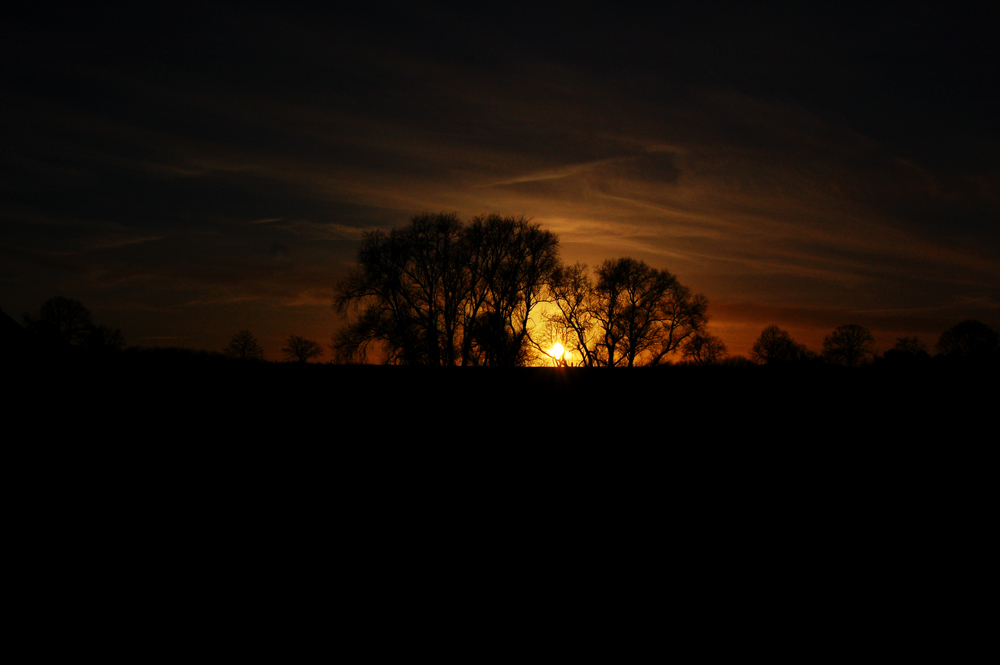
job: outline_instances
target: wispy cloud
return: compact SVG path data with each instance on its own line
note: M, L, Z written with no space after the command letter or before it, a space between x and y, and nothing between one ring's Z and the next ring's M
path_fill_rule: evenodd
M820 104L828 92L767 84L782 72L745 67L751 76L716 76L715 67L756 43L748 34L778 36L772 27L661 25L673 38L615 14L607 19L628 30L626 40L585 42L567 24L596 39L606 27L540 10L531 23L483 48L474 17L421 8L392 26L326 24L300 15L253 7L232 21L272 30L251 49L226 35L192 36L206 52L123 62L98 58L40 59L20 83L5 87L0 115L8 129L4 162L1 283L23 285L29 273L38 290L69 285L149 305L261 313L267 307L324 312L328 289L349 265L365 230L397 226L418 212L455 211L465 218L491 211L530 217L560 235L564 259L592 264L627 253L674 272L708 297L717 323L731 333L770 317L817 329L854 313L885 323L894 312L935 322L947 313L995 312L1000 280L1000 174L987 158L976 169L946 163L947 127L911 120L912 145L938 148L903 151L879 122L858 123L851 99ZM963 137L964 154L995 155L995 132L978 144ZM709 40L716 28L729 39L724 58ZM777 62L788 43L762 47L767 62Z

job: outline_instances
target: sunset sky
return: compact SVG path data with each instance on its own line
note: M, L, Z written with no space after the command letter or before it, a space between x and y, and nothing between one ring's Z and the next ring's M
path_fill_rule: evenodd
M329 3L209 2L194 6L100 3L53 4L6 17L0 26L2 150L0 154L0 309L18 319L57 293L83 301L97 322L121 328L128 344L222 350L235 331L251 329L273 361L292 333L327 343L341 321L331 307L334 285L345 274L365 230L403 225L417 212L457 212L463 219L489 212L528 217L558 234L566 263L632 256L669 271L709 300L709 329L742 355L766 325L776 323L815 352L834 327L853 322L870 327L883 351L901 336L917 336L932 348L942 330L971 317L1000 329L1000 78L1000 5L937 3L665 3L653 11L628 3L580 4L506 3L456 10L432 3L371 3L346 13Z

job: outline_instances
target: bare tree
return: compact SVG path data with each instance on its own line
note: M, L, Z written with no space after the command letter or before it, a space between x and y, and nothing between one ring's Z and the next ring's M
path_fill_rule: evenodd
M94 325L90 311L78 300L61 296L50 298L42 305L36 317L26 313L22 316L27 330L38 339L48 344L63 344L84 349L88 352L102 353L120 351L125 347L124 337L120 329L104 325Z
M319 357L323 355L324 351L320 345L316 341L293 335L287 339L286 346L281 349L284 355L284 360L291 362L307 363L311 360Z
M825 338L823 345L823 354L828 362L840 363L850 367L854 367L860 364L873 353L874 345L874 338L870 330L863 326L856 324L841 325Z
M594 314L595 300L594 287L585 264L578 263L570 267L560 267L554 272L550 287L551 296L550 300L555 309L546 315L548 325L546 329L547 337L545 346L549 348L558 341L566 350L568 357L581 366L593 366L597 364L594 354L597 345L598 321Z
M697 365L711 365L719 363L728 357L727 347L721 339L707 332L697 332L688 338L682 347L682 354L685 359Z
M91 334L94 328L90 311L78 300L57 295L45 302L41 307L36 318L24 312L23 317L27 330L42 339L60 342L70 345L82 345Z
M230 342L225 351L226 356L234 359L243 360L263 360L263 350L258 343L255 337L247 330L242 330L232 336Z
M733 356L728 356L720 361L720 364L728 367L745 368L753 365L755 363L749 358L742 355L737 355Z
M927 355L927 346L919 338L915 337L903 337L897 338L896 344L892 347L891 351L911 356Z
M539 303L559 266L558 237L522 217L514 218L493 214L474 218L465 234L466 257L470 280L464 320L465 326L462 350L462 365L476 364L510 366L524 364L528 356L531 313Z
M801 359L805 353L805 349L791 338L789 333L772 324L766 327L755 342L751 350L751 360L758 364L777 365L793 363Z
M449 253L460 244L461 222L453 215L423 216L413 217L409 226L386 233L379 230L365 234L357 258L356 267L338 284L334 307L341 314L356 312L356 318L338 332L334 339L334 350L344 360L365 360L369 347L376 344L382 345L387 362L404 362L408 364L441 364L441 342L454 348L454 340L448 340L446 320L439 313L443 305L442 271L457 263L450 260Z
M919 362L926 362L931 359L930 355L925 344L916 337L901 337L897 339L896 344L882 355L882 360L897 364L913 364Z
M413 217L408 227L365 233L355 267L338 285L334 308L343 315L354 313L356 317L335 335L333 347L341 360L366 360L370 348L378 346L386 362L416 365L453 365L458 355L464 302L469 282L463 237L465 228L455 214L437 214Z
M355 317L335 335L333 346L341 360L365 360L370 349L379 348L386 362L419 365L522 365L527 358L530 317L558 264L558 241L555 235L524 219L494 215L476 218L466 227L454 214L415 216L408 226L385 233L378 231L365 235L354 270L338 286L334 306L342 314Z
M985 323L975 320L966 320L954 326L942 334L937 343L936 348L941 355L951 360L962 362L988 362L995 361L1000 353L1000 337L997 332Z
M591 283L585 266L579 265L557 272L553 282L552 299L558 312L549 319L563 325L570 345L591 366L614 366L658 365L678 349L684 341L705 327L707 302L703 295L694 295L666 270L656 270L641 261L627 258L606 261L597 269L597 284Z
M124 337L120 329L114 328L104 325L93 326L83 345L89 350L102 353L122 351L125 347L125 342Z

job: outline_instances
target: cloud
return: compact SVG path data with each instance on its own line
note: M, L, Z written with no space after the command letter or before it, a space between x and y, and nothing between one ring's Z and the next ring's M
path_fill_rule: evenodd
M451 26L476 26L476 15L435 14L440 21L419 32L421 10L391 24L335 25L259 8L233 19L246 26L273 25L275 50L253 54L223 35L219 41L240 51L230 58L223 47L131 61L41 59L4 91L3 117L10 144L4 158L3 250L8 284L30 272L41 289L87 274L88 284L153 284L152 291L117 291L118 296L160 303L315 303L349 263L365 230L397 226L419 212L456 211L464 218L491 211L530 217L560 235L565 260L591 263L628 253L671 270L733 318L749 311L828 325L827 313L908 311L914 318L954 306L979 312L998 300L1000 180L995 168L955 169L939 148L900 151L883 118L848 113L866 99L819 104L840 88L781 84L785 69L748 74L756 62L775 62L790 42L756 45L750 34L776 34L756 18L745 36L739 21L682 31L683 16L666 28L674 39L651 39L655 28L614 14L607 18L633 41L577 43L562 17L550 13L506 38L492 41ZM751 48L741 72L709 77L741 46L720 57L709 37L716 28ZM947 145L948 128L900 118L900 127L925 129L908 140L917 147ZM578 16L565 20L597 39L604 31ZM544 24L555 31L543 45L531 37L545 34ZM802 63L787 63L798 74L808 68Z

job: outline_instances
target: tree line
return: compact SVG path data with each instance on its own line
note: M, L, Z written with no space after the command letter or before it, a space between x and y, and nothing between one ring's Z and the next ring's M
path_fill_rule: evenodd
M120 329L94 324L91 311L78 300L62 296L56 296L43 303L36 314L25 312L22 316L25 337L22 341L38 349L51 353L69 352L85 356L100 356L123 351L125 347L125 339ZM222 355L233 360L264 360L264 352L255 336L249 330L241 330L232 336ZM290 335L282 349L283 360L287 362L307 363L324 355L324 349L318 342L296 335Z
M731 364L787 365L820 362L855 367L875 359L874 337L866 327L853 323L837 327L824 341L822 354L811 352L776 325L767 326L754 343L749 358L730 357L723 341L707 331L707 299L682 285L674 275L627 256L606 260L592 272L584 263L567 266L561 263L557 236L522 217L477 216L466 225L453 213L415 215L407 226L364 234L354 268L337 286L334 308L348 320L332 339L335 358L343 363L365 361L375 354L383 363L416 365L517 366L540 360L559 365L589 367L653 366L678 361L696 365ZM997 333L980 321L965 321L946 331L937 344L938 357L955 361L985 363L998 361ZM901 338L881 358L898 362L930 359L930 354L917 338Z
M789 333L775 325L769 325L763 330L751 349L749 362L762 365L785 366L823 363L855 367L877 360L892 365L915 365L931 361L932 357L926 345L915 337L900 337L892 347L880 355L876 352L873 335L869 329L857 324L841 325L824 338L822 354L814 353L794 340ZM1000 335L988 325L976 320L966 320L943 332L935 346L937 354L933 359L948 363L966 365L988 365L1000 363Z
M296 335L291 335L286 341L285 345L282 349L283 358L285 362L307 363L322 356L324 351L319 342ZM256 338L249 330L242 330L233 335L224 353L228 358L239 360L264 360L264 352Z
M901 364L931 360L927 347L915 337L900 337L893 348L878 355L871 330L857 324L840 325L824 339L822 354L811 352L775 324L765 327L751 348L750 357L730 357L724 341L708 332L707 299L681 284L675 275L628 256L605 260L592 271L586 264L563 265L557 236L520 216L482 215L465 224L454 213L416 215L406 226L364 233L353 268L337 285L333 308L347 320L332 336L333 363L354 363L375 360L387 364L435 366L520 366L541 363L570 367L614 367L655 366L668 363L784 366L821 363L855 367L877 360ZM104 355L125 349L121 330L93 323L91 314L79 301L58 295L43 304L37 314L23 313L24 328L33 344ZM936 346L937 359L968 364L1000 363L998 332L978 320L961 322L943 333ZM264 360L264 351L250 330L235 332L222 355L240 361ZM292 334L281 351L285 362L308 363L324 356L324 348L314 340Z
M93 353L106 353L120 351L125 347L124 337L120 329L94 324L91 312L78 300L62 296L57 296L46 301L35 315L25 312L22 318L30 339L36 344L51 349L65 348L72 349L79 349Z

